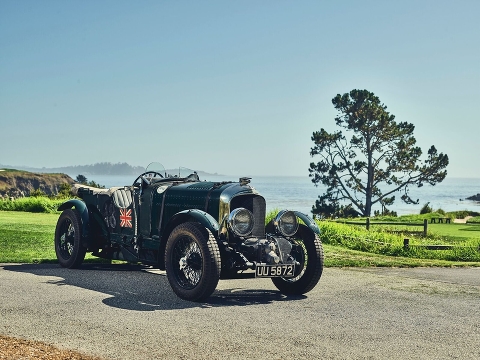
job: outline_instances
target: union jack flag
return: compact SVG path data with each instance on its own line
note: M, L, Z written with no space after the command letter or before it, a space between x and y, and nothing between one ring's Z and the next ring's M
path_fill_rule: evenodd
M120 209L120 226L123 227L127 227L132 228L132 215L131 217L132 210L130 209Z

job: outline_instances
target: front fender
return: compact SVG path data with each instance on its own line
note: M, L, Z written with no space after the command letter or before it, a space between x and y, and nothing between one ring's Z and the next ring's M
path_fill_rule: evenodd
M84 241L81 242L87 247L89 243L89 231L90 219L88 209L86 205L83 201L76 199L71 199L61 204L58 208L59 212L67 209L75 208L79 213L81 217L82 233L82 237Z
M162 256L165 252L166 243L170 234L176 226L182 223L190 221L194 221L198 222L203 226L209 230L218 239L219 226L218 222L208 213L197 209L192 209L190 210L186 210L176 213L168 222L165 227L162 227L161 233L162 233L159 250L159 269L165 270L164 256Z
M191 209L189 210L185 210L178 213L173 216L170 220L167 227L171 229L173 223L175 226L182 222L194 220L198 222L211 231L215 235L217 235L219 230L219 225L217 221L209 214L201 210L195 209Z

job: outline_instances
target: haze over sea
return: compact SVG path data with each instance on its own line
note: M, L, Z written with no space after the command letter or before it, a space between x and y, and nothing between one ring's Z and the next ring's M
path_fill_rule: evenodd
M419 205L409 205L402 202L400 198L403 192L395 192L396 200L389 210L396 211L398 215L418 214L423 205L428 202L433 209L442 209L446 211L456 211L467 210L480 212L480 202L470 201L465 199L480 192L480 178L461 178L447 177L443 182L435 186L425 185L421 188L411 187L409 193L412 199L419 199ZM324 192L324 187L315 187L308 176L300 177L276 177L254 176L251 181L251 185L255 188L265 197L267 204L267 212L276 208L296 210L309 214L314 203L318 196ZM108 188L115 186L131 185L136 176L131 175L87 175L88 181L92 180ZM205 178L200 177L201 180L218 181L238 181L240 176L222 176L210 175ZM67 174L74 178L79 174ZM374 207L374 210L381 210L380 207Z

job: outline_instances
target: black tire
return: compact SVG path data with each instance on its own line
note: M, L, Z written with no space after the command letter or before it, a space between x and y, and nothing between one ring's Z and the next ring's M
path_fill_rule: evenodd
M219 281L221 269L221 261L220 252L216 240L211 232L198 223L188 222L179 225L174 229L167 240L165 254L165 264L168 280L174 292L182 299L192 301L201 301L209 297L214 291Z
M323 267L324 257L322 244L317 234L304 225L299 225L295 241L300 246L294 247L291 254L300 264L296 266L295 273L295 277L291 278L272 278L273 283L282 293L292 295L301 295L313 289L321 278Z
M71 268L78 268L82 263L85 257L86 249L82 244L82 238L81 217L77 210L73 209L67 209L63 211L58 220L55 232L55 248L57 259L62 267Z

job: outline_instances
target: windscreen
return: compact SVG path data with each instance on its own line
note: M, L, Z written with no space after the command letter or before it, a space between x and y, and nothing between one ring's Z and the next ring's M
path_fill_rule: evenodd
M150 172L151 171L159 173L163 176L165 177L165 169L163 165L161 163L157 162L153 162L149 164L146 169L146 172Z

